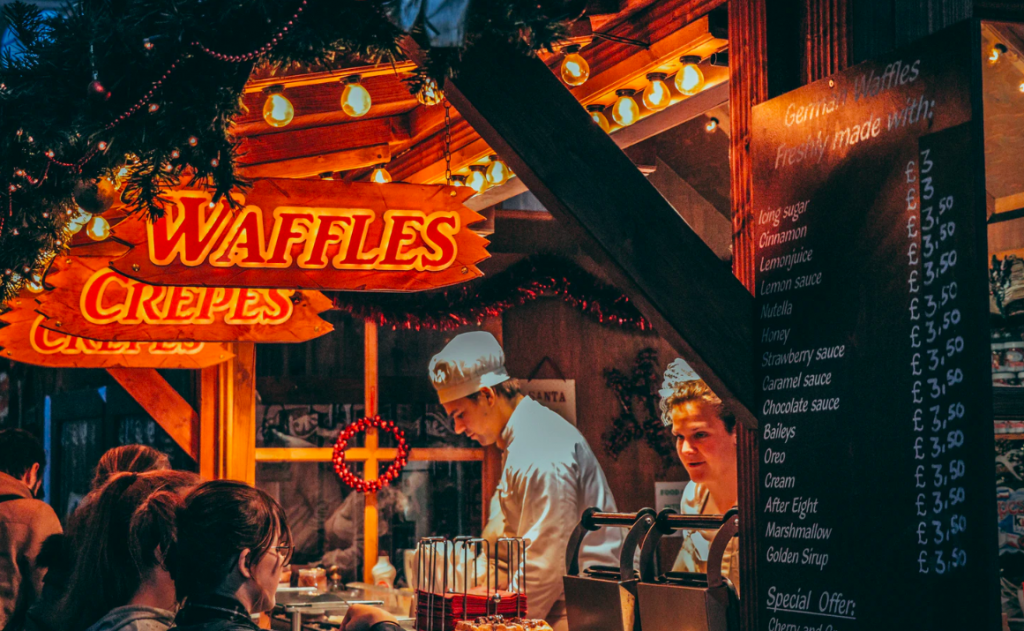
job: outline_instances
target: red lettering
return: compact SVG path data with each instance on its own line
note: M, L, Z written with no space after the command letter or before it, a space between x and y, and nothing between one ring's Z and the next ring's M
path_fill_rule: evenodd
M255 322L258 316L258 312L249 309L249 304L259 301L259 295L256 290L248 288L239 289L239 294L230 315L225 318L226 324L249 324Z
M132 286L127 306L121 322L125 324L138 324L142 322L157 323L162 319L158 310L158 304L166 294L167 288L148 285L137 283Z
M166 315L161 323L188 323L191 319L191 311L183 313L181 308L186 305L194 305L196 297L196 290L191 287L184 287L176 286L171 288L166 303Z
M352 220L352 229L342 251L333 261L334 268L343 269L372 269L377 257L377 248L364 253L363 249L369 231L369 227L376 215L371 211L353 213Z
M410 245L416 240L418 228L422 226L424 220L422 213L408 214L403 211L388 211L385 215L386 226L382 240L382 247L386 248L384 254L377 264L377 268L385 270L401 269L402 270L411 269L416 265L417 255L402 256L402 247ZM411 226L413 231L408 231Z
M217 266L263 266L265 257L264 253L262 211L258 208L251 206L246 206L241 217L234 222L225 238L221 244L210 258L210 264Z
M299 266L305 268L325 268L327 264L327 252L328 246L340 243L345 239L345 230L335 228L352 227L353 217L345 215L320 215L316 220L314 229L315 235L313 240L308 246L299 260Z
M434 213L429 217L423 233L424 243L435 253L431 255L423 255L421 265L422 269L429 271L440 271L449 267L455 262L458 251L457 243L455 237L459 230L459 216L455 213Z
M265 318L268 323L277 324L284 323L291 317L294 307L290 296L295 292L289 290L270 289L272 290L264 290L268 305L268 308L265 314Z
M67 345L70 338L68 335L52 333L40 326L41 323L45 318L39 315L33 323L30 333L30 343L33 350L42 354L51 354L60 353ZM52 334L56 339L50 339Z
M292 264L291 246L300 242L308 236L310 227L316 216L310 211L304 212L290 211L284 208L279 208L274 211L275 218L274 233L271 238L272 250L271 256L266 262L266 266L281 267L286 267ZM302 230L296 231L295 226L300 222L305 225Z
M210 197L205 195L168 193L175 203L170 211L158 220L146 223L150 249L150 260L157 265L169 265L175 257L180 257L182 262L187 265L197 265L205 259L216 240L227 225L228 213L224 212L224 202L219 203L214 210L209 208ZM208 210L212 210L210 217L206 214Z
M116 272L108 269L102 269L92 275L86 283L80 296L80 310L87 321L97 324L106 324L116 321L121 314L123 306L117 305L108 309L103 307L103 298L107 288L111 283L118 282L122 287L130 288L132 281L126 279Z

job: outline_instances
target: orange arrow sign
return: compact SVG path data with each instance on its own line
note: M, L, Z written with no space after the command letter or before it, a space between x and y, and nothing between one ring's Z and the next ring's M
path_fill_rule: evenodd
M0 316L0 321L8 324L0 330L0 356L19 362L49 367L88 368L141 368L198 369L217 364L233 356L226 345L206 342L133 342L95 341L50 331L40 326L45 317L32 310L28 304ZM11 303L24 303L24 299L18 298Z
M109 258L65 256L55 259L45 280L53 289L37 296L38 311L47 318L41 325L47 329L96 340L129 341L202 341L302 342L330 332L334 327L316 315L332 307L332 302L317 290L296 291L288 289L173 287L147 285L126 277L108 267Z
M250 287L374 291L419 291L465 282L481 275L475 264L488 257L485 240L468 227L484 218L461 203L474 192L464 187L276 179L257 180L247 198L235 197L242 207L235 210L223 201L212 205L210 193L185 189L165 194L170 201L166 215L154 222L133 216L114 228L115 237L134 246L126 255L113 261L112 267L130 278L157 285Z

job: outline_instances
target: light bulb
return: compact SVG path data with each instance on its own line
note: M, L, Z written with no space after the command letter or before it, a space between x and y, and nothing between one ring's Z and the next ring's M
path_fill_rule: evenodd
M436 81L429 77L421 86L420 90L416 93L416 98L419 103L425 106L431 106L439 104L443 100L444 96L443 92L439 87Z
M664 109L670 104L671 98L671 94L668 86L665 81L666 77L665 73L651 73L646 76L649 82L643 92L642 99L645 106L650 110L655 112Z
M110 226L106 219L100 216L93 216L86 226L87 235L92 239L98 241L106 239L110 234Z
M35 293L39 293L43 292L44 288L42 280L40 277L38 272L36 272L26 281L26 286L31 292Z
M462 175L453 175L451 178L451 186L456 187L462 187L467 186L467 181L466 176Z
M348 115L354 117L360 117L366 114L370 110L372 102L369 92L360 84L360 75L354 75L345 79L345 85L341 97L341 105L344 112Z
M711 116L705 125L705 130L709 133L714 132L718 128L719 122L717 118Z
M624 127L633 124L639 117L639 107L633 97L635 90L629 89L621 89L616 91L617 99L613 105L612 110L612 116L615 122Z
M684 56L680 60L683 64L682 68L678 71L675 77L675 86L680 93L687 96L691 96L701 91L705 84L705 78L701 70L697 64L700 63L700 57L694 56Z
M1001 59L1002 55L1006 53L1008 49L1002 43L998 43L993 46L987 59L990 64L995 64Z
M486 169L486 177L487 183L491 186L499 186L507 182L511 178L511 173L506 164L499 159L497 155L492 155L490 158L491 162Z
M390 183L392 179L390 174L383 165L377 165L373 170L370 177L370 181L379 184Z
M1024 82L1022 82L1019 86L1019 88L1020 92L1024 93Z
M566 54L561 64L560 73L563 80L567 85L575 87L582 85L586 82L590 74L590 67L584 58L579 53L580 45L569 45L564 50Z
M92 217L90 213L79 207L68 223L67 227L73 235L77 233L88 224Z
M606 133L610 133L610 124L604 112L606 108L601 104L589 104L586 108L589 113L592 120Z
M482 165L470 165L470 173L467 179L467 185L471 188L478 194L484 192L488 187L486 175L486 167Z
M263 107L263 117L266 123L273 127L283 127L289 124L294 118L294 108L292 104L283 93L283 86L275 85L266 89L267 97Z

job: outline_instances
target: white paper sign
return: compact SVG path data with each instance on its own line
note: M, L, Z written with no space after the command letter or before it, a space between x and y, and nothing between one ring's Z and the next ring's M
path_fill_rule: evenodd
M575 379L520 379L519 381L522 392L560 415L573 425L577 425Z
M659 513L667 508L679 512L680 504L684 488L689 483L686 481L659 482L655 481L655 510ZM667 536L681 536L681 532L677 531Z

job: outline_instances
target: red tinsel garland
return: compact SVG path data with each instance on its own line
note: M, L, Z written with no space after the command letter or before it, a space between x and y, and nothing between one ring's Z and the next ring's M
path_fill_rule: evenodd
M334 447L332 459L336 473L343 482L355 490L364 493L375 493L387 486L401 473L408 461L409 449L402 430L398 429L393 421L385 421L378 415L370 418L363 418L345 428L339 435ZM377 480L366 480L353 474L345 462L345 452L348 442L356 433L363 432L371 428L375 428L389 433L395 438L397 445L397 456L384 473L379 476Z
M425 329L451 330L467 325L480 324L486 319L499 316L509 309L529 303L544 297L558 297L598 322L643 332L652 332L652 326L621 291L600 281L571 261L551 255L540 255L518 262L502 273L443 292L397 295L339 293L334 296L334 307L358 318L395 329Z

